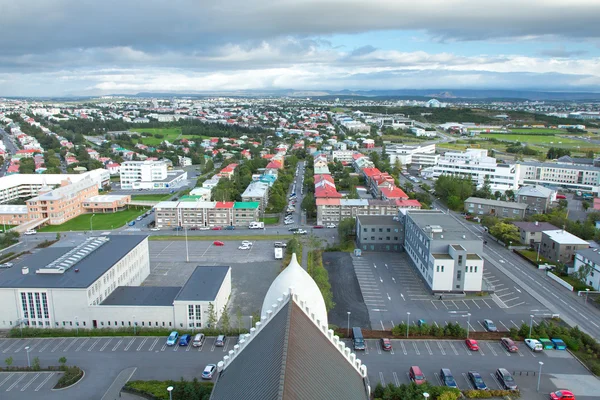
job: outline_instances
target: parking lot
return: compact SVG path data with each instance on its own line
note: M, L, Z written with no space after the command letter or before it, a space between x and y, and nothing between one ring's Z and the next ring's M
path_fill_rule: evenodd
M235 314L239 308L243 316L243 325L250 324L250 315L260 312L264 297L270 285L280 271L282 261L274 259L274 241L252 241L253 245L250 250L239 250L242 241L229 240L225 237L219 238L225 246L215 246L212 241L204 241L192 240L188 241L189 262L186 261L186 241L149 241L149 247L151 266L151 275L144 281L143 286L181 286L186 282L196 266L209 265L229 265L232 269L232 294L230 300L230 313Z
M406 253L387 253L367 252L360 257L352 256L352 263L361 291L364 303L367 307L372 329L387 330L403 321L416 325L419 319L438 326L457 321L466 326L470 319L469 331L483 331L482 319L493 319L500 330L507 330L511 327L519 327L530 322L530 315L535 315L533 323L537 324L544 316L548 318L550 311L529 295L511 283L510 279L501 274L493 265L485 264L485 279L494 286L496 292L488 296L471 295L467 297L443 296L433 296L417 274ZM339 304L338 307L344 308L345 304Z
M55 386L60 376L60 373L54 372L0 372L0 392L42 392L50 390Z

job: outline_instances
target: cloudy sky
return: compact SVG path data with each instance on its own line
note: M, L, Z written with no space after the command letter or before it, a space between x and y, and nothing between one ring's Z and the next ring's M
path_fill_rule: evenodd
M600 0L219 0L0 0L0 96L45 96L88 95L150 91L172 92L253 89L339 90L344 89L447 89L470 88L600 91Z

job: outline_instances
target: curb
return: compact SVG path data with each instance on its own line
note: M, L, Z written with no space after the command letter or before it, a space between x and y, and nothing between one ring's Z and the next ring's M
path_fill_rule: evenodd
M19 245L23 243L23 242L20 241L12 245L1 250L0 249L0 254L1 254L5 251L11 249L11 248Z
M51 390L54 391L60 391L71 388L72 387L76 385L84 379L86 374L85 372L86 371L82 369L83 374L82 374L81 378L72 384L66 387L61 388L57 389L52 388Z

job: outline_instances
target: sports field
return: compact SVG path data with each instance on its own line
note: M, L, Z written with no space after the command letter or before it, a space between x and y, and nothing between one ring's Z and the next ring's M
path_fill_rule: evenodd
M181 135L181 128L135 128L130 131L143 133L144 132L147 133L163 135L163 138L149 137L141 137L141 142L146 145L151 146L158 146L162 141L166 140L171 142L185 138L192 140L198 140L202 138L208 138L204 136L186 135Z

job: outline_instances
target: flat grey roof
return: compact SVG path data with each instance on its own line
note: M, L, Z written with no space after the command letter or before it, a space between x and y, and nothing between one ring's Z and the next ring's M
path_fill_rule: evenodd
M182 287L152 287L130 286L118 286L100 305L116 305L129 306L133 305L140 306L172 306L175 298L180 291Z
M487 205L492 206L509 208L525 210L529 204L504 201L495 200L491 199L486 199L474 197L470 197L464 201L466 203L470 203Z
M363 215L361 216L357 216L361 225L367 225L372 226L370 225L389 226L396 226L400 227L402 224L398 221L393 220L393 216L369 216Z
M481 240L480 238L469 230L457 219L450 215L438 210L433 211L429 210L408 210L406 214L418 227L430 237L432 236L429 229L437 226L442 228L442 232L433 233L434 240Z
M197 266L194 271L177 296L174 300L181 301L214 301L215 298L230 268L229 266Z
M600 250L597 248L589 248L587 249L582 249L577 251L576 253L586 258L595 264L600 264Z
M90 254L76 263L69 269L61 274L36 274L36 270L44 267L75 247L51 247L38 251L19 260L12 268L0 270L0 288L67 288L74 289L87 288L142 241L147 239L147 235L110 235L108 241ZM27 266L30 272L23 276L21 268Z

